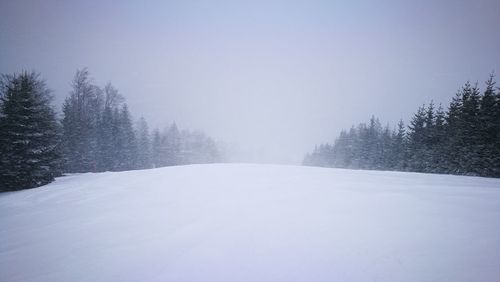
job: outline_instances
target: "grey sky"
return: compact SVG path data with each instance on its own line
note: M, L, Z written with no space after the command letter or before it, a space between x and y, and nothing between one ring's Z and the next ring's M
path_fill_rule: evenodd
M26 69L39 71L53 90L58 108L70 89L69 84L77 68L88 67L97 84L103 85L110 80L125 96L135 117L142 114L152 126L162 127L174 120L182 127L203 130L215 138L255 154L247 159L286 163L297 162L317 143L332 141L342 128L367 120L373 113L384 122L396 123L399 118L407 120L418 106L431 100L446 104L465 80L484 82L491 71L500 72L500 5L499 0L443 1L54 1L0 1L0 73L11 73Z

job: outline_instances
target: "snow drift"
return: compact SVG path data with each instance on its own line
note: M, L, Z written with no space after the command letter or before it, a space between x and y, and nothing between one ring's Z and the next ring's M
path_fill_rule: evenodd
M360 171L291 166L218 164L213 165L196 165L137 171L73 175L60 178L55 182L40 188L0 195L0 281L500 281L500 179L393 172Z

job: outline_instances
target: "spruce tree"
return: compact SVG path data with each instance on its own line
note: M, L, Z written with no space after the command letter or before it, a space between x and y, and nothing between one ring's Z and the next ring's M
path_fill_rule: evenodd
M497 136L499 128L496 127L499 122L497 119L497 107L498 107L496 99L494 75L492 73L486 83L486 88L481 98L478 116L479 122L478 134L481 141L481 146L479 151L481 162L478 166L481 175L490 176L500 175L500 168L498 165L499 160L498 157L500 145L497 141Z
M431 172L443 173L447 172L447 156L445 155L447 143L446 134L446 125L445 121L446 119L446 115L440 103L435 115L434 138L434 143L432 149L432 160L434 171Z
M60 155L58 151L59 138L58 127L54 111L50 103L51 99L50 92L46 86L44 81L40 79L38 74L34 73L22 72L24 73L2 76L0 99L0 191L11 191L36 187L52 182L60 173Z
M410 123L408 135L408 166L409 170L421 172L424 171L425 165L422 160L422 156L424 152L424 137L426 114L425 105L420 107L413 117Z
M390 169L399 170L406 170L406 133L405 126L403 120L399 120L397 127L397 130L393 136L393 147L392 156L394 161Z
M113 131L114 121L113 109L109 106L105 106L105 107L100 117L98 125L98 138L98 143L97 168L98 171L106 171L113 170L114 163L114 159L116 158L115 152Z
M158 129L153 130L151 146L152 155L152 159L153 167L157 168L158 167L162 167L165 165L163 161L164 157L164 153L162 136L161 135Z
M445 127L446 131L444 143L446 144L445 149L443 152L446 156L446 171L449 173L455 174L459 173L463 170L461 166L461 146L462 148L463 123L461 118L462 114L462 97L460 89L453 98L449 106L446 116L446 125Z
M479 117L481 94L477 82L472 88L471 86L470 94L466 100L464 96L463 107L463 112L464 132L463 139L464 143L462 149L463 160L464 172L469 175L480 175L480 168L482 149L479 124L480 125Z
M114 170L119 171L137 169L137 142L131 120L130 114L128 108L125 103L120 111L116 110L115 113L114 134L115 160Z
M146 121L142 116L137 124L137 128L138 148L138 154L137 165L139 169L144 169L152 167L151 152L151 142L150 138L149 129Z
M436 169L436 164L434 158L436 152L434 150L437 142L436 138L437 138L435 123L435 117L434 104L432 100L426 110L424 122L424 128L422 134L423 134L422 139L423 145L420 155L420 161L422 162L423 170L421 171L428 172L434 172Z
M390 128L388 124L387 124L385 128L383 130L380 136L380 142L379 140L380 148L380 156L378 161L376 165L376 169L388 170L391 169L392 153L392 144L393 142Z
M183 164L181 154L181 138L180 133L177 126L175 122L168 128L165 137L165 147L166 153L165 158L165 165L168 166Z

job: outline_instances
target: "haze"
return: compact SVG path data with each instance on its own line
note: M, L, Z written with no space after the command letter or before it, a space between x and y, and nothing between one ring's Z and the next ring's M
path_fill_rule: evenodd
M70 89L70 83L76 69L88 67L97 84L103 85L110 80L126 98L135 118L143 115L152 127L163 127L175 120L180 127L201 130L239 152L232 157L236 161L299 163L304 155L318 143L332 141L341 129L369 119L372 114L393 125L401 118L407 121L418 106L431 100L446 105L458 88L467 80L483 82L493 70L500 71L500 2L495 0L481 1L173 1L4 1L0 5L0 73L11 73L23 70L39 71L53 92L58 110Z

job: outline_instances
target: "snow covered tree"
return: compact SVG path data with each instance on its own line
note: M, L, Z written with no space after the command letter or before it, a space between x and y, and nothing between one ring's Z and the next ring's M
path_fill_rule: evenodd
M10 191L36 187L49 183L60 174L60 155L58 151L59 137L59 129L54 110L50 103L51 99L50 92L46 86L44 81L40 79L38 74L34 73L22 72L24 73L3 76L0 86L0 191Z

